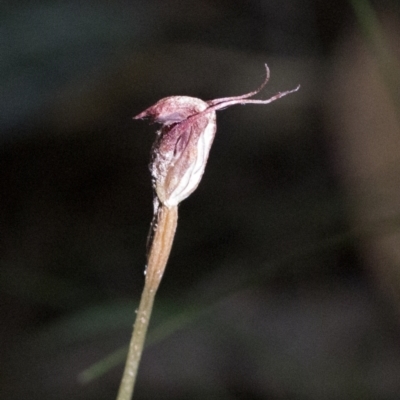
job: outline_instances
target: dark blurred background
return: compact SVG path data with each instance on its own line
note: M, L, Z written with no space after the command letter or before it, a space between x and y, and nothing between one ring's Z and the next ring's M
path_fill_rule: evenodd
M271 68L271 79L259 99L301 85L300 91L267 106L238 106L219 112L217 134L203 181L196 192L180 205L180 218L172 254L158 294L135 394L135 399L400 399L400 94L400 9L398 1L248 0L189 0L39 1L2 2L1 22L0 163L0 398L14 400L115 399L143 281L146 239L152 215L152 192L148 168L149 154L157 126L130 118L167 95L189 95L206 100L245 93L258 87L264 78L264 62Z

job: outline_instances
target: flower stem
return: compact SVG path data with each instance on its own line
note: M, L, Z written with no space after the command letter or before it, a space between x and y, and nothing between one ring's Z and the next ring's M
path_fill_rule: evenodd
M117 400L131 400L146 336L156 292L160 283L168 260L176 229L178 215L177 206L168 208L168 207L161 205L157 211L157 221L155 226L154 237L148 255L145 283L137 313L124 371L119 390Z

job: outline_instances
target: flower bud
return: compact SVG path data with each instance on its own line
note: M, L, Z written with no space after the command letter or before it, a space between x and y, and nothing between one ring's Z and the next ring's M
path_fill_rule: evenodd
M162 125L152 149L152 158L150 166L154 189L160 203L168 207L176 206L196 189L203 175L212 143L216 132L216 111L237 104L267 104L294 91L298 90L299 86L293 90L280 93L266 100L246 100L250 97L258 93L266 84L269 78L269 70L266 64L266 78L262 85L255 91L240 96L217 99L206 102L197 98L185 96L173 96L162 99L141 113L134 117L134 119L149 118L153 121Z
M160 202L168 207L177 205L191 194L197 187L202 177L216 130L216 111L211 111L204 114L199 114L209 107L207 103L199 99L185 96L171 96L163 99L134 118L150 117L153 121L161 123L162 127L152 149L152 159L150 167L154 188Z

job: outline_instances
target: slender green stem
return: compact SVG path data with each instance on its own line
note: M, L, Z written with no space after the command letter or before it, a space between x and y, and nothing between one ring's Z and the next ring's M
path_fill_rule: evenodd
M139 365L142 353L153 306L155 295L162 278L168 259L176 230L178 213L177 212L177 206L169 208L161 205L157 212L157 221L154 236L148 256L148 264L146 270L146 276L145 283L135 321L133 333L129 347L127 359L117 398L117 400L131 400L133 393Z

